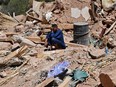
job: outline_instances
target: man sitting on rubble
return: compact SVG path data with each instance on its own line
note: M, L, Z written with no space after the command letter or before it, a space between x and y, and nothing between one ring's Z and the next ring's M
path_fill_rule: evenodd
M51 32L48 33L46 38L45 45L47 48L49 45L51 50L54 45L55 49L65 49L66 47L64 41L63 33L62 32L58 27L56 24L52 24L52 27Z

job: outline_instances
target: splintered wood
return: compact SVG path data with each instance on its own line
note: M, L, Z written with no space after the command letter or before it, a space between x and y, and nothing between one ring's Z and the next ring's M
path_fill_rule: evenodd
M46 86L54 80L54 78L47 78L47 79L43 81L43 82L36 86L37 87L45 87Z
M68 87L70 80L71 82L72 77L67 76L64 80L58 87Z

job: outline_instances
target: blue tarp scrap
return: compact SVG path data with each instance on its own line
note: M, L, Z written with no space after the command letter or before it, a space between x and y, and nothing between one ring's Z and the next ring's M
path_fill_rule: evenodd
M60 63L59 63L52 68L48 73L48 78L56 76L60 74L65 71L68 67L69 66L69 62L68 61L64 61Z

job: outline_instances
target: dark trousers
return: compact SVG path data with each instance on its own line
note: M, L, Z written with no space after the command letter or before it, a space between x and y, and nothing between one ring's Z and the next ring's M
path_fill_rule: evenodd
M52 38L48 40L48 44L51 45L57 44L58 46L64 49L67 47L65 46L64 42L61 41L56 38Z

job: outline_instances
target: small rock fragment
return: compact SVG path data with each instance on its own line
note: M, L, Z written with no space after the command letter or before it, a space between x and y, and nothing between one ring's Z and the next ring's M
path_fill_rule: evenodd
M14 58L10 60L9 59L8 65L11 66L20 66L23 62L24 61L18 58Z
M95 49L90 51L89 50L89 55L94 59L101 58L99 57L104 57L105 55L104 49Z
M1 72L0 75L1 78L3 78L7 76L6 72Z

